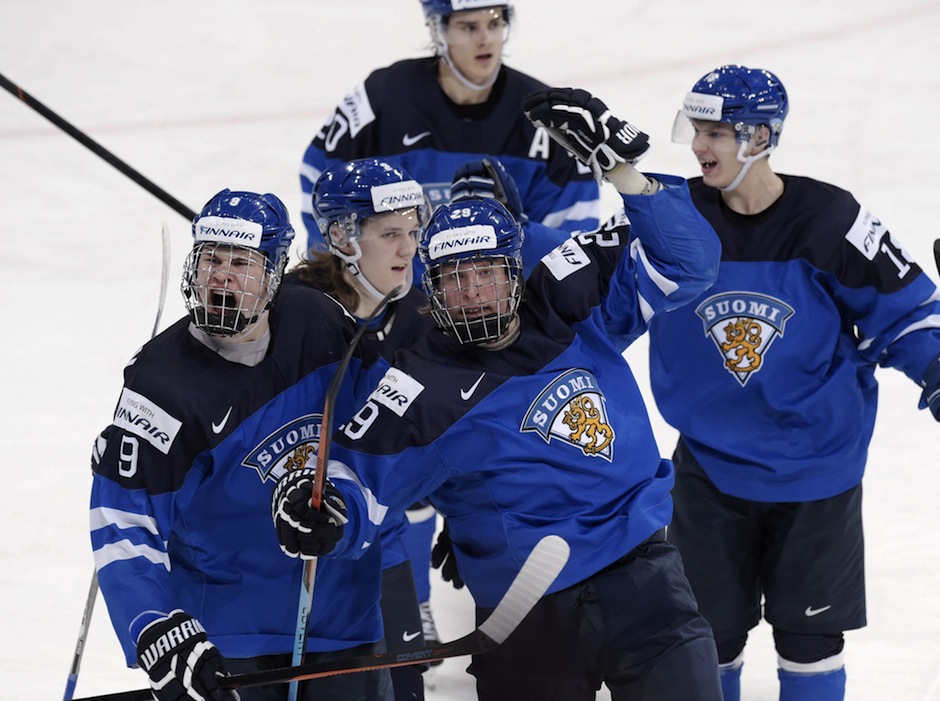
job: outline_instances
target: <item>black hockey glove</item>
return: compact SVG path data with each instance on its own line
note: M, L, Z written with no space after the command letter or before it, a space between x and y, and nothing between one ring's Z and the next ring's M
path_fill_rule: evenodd
M529 220L524 212L520 194L515 181L499 160L490 157L479 160L470 161L458 167L453 176L451 186L451 202L472 198L486 198L498 200L520 223L524 224Z
M224 659L214 645L208 641L206 632L198 621L181 610L175 610L166 617L156 620L145 628L140 635L137 644L137 658L139 666L146 671L150 678L152 694L157 701L208 701L239 700L238 692L222 689L218 683L219 677L224 675Z
M527 117L535 126L545 128L551 136L591 169L598 178L621 163L635 165L649 150L649 137L625 121L613 116L603 102L582 89L562 88L553 88L530 94L523 102L523 109Z
M440 569L442 578L445 582L451 582L455 589L460 589L464 587L464 582L458 572L456 561L446 519L445 518L442 530L439 534L436 543L432 549L431 558L431 568Z
M940 355L932 360L924 376L923 381L924 389L922 397L922 402L931 412L936 420L940 422Z
M277 537L283 552L293 558L311 559L329 553L342 537L346 516L346 507L340 493L328 479L324 479L321 510L311 509L310 502L315 471L312 467L287 472L278 482L273 493L271 506Z

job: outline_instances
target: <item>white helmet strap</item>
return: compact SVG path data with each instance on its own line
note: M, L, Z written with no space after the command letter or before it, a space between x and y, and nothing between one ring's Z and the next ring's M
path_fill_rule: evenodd
M720 189L725 192L732 192L738 187L753 163L763 158L768 157L775 148L773 144L767 144L766 148L756 154L749 156L745 155L750 145L750 140L744 140L740 144L736 159L743 164L742 168L732 182L728 185Z

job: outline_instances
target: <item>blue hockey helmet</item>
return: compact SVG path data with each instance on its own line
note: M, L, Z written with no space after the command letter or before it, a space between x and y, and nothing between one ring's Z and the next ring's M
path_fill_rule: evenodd
M504 20L510 21L512 9L508 2L496 2L492 0L420 0L427 22L436 17L445 18L456 12L469 11L492 8L504 8Z
M352 263L362 255L357 242L360 235L360 222L378 214L416 209L419 224L422 228L429 219L429 207L421 185L402 169L377 158L365 158L335 165L325 170L317 180L312 191L312 207L315 218L329 250ZM352 258L337 249L352 243L356 252Z
M769 70L749 68L741 65L725 65L711 71L696 82L684 101L673 128L673 141L684 142L683 134L690 120L718 121L733 125L737 132L739 141L748 141L759 126L767 126L770 132L769 145L776 148L789 107L787 94L781 81Z
M524 287L521 250L524 238L524 229L503 205L492 199L470 199L440 206L423 232L419 244L419 256L425 269L421 283L430 303L430 313L439 327L461 343L478 344L497 340L505 333L517 313ZM477 271L484 270L490 272L497 267L505 270L505 276L479 275Z
M186 306L196 326L211 334L229 336L241 333L258 320L262 312L273 304L289 259L289 252L294 233L286 207L275 195L225 189L213 196L193 220L192 229L194 245L185 262L181 288Z

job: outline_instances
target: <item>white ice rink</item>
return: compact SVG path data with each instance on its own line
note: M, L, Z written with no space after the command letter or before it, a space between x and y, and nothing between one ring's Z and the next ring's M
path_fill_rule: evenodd
M172 241L172 276L161 329L184 313L176 282L190 233L185 219L6 92L0 92L1 323L0 448L8 487L0 491L0 700L60 699L65 684L93 565L86 528L92 438L111 418L124 364L151 333L158 299L162 224L168 224ZM373 68L426 52L427 36L417 0L83 0L1 0L0 9L0 72L194 210L222 187L276 192L287 204L300 227L298 167L303 151L333 105ZM791 110L774 163L778 171L815 177L845 187L885 222L911 255L937 280L930 247L940 232L933 209L940 200L940 140L933 132L940 102L940 4L937 0L856 0L840 3L794 0L773 3L676 0L519 0L506 62L551 84L587 88L651 136L653 147L643 169L694 176L697 167L687 147L670 144L670 127L680 100L695 80L717 65L734 62L771 68L791 94ZM940 456L940 426L915 407L920 390L897 372L879 371L883 397L865 485L869 626L847 634L848 698L857 701L940 701ZM126 670L102 602L98 600L75 696L80 697L146 686L143 672ZM776 699L775 653L763 625L753 635L744 670L744 697L750 701ZM473 627L469 597L436 584L433 603L442 636L453 638ZM431 701L475 699L464 659L441 666ZM645 342L627 352L642 387L647 385ZM675 437L652 409L662 453L670 454ZM605 215L617 200L608 192Z

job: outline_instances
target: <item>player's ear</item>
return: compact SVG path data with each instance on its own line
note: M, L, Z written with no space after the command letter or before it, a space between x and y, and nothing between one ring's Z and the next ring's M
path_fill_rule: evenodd
M755 155L761 152L767 148L769 144L771 134L770 129L767 125L760 125L756 130L754 134L751 138L748 151L748 155Z

